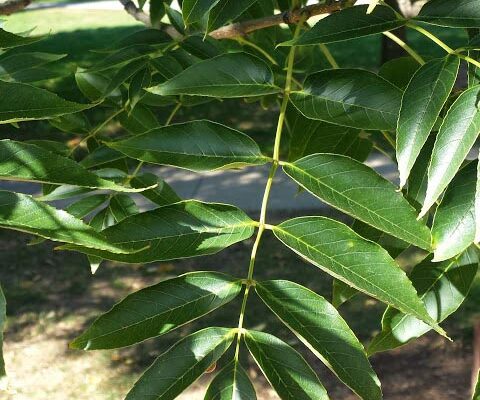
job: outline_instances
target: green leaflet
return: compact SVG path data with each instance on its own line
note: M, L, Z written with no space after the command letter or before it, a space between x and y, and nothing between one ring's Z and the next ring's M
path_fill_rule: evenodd
M416 214L415 210L400 193L396 192L394 185L363 164L344 156L332 154L315 154L303 158L293 163L284 163L283 170L298 183L313 194L332 206L382 231L427 250L431 248L431 241L430 232L423 222L416 220Z
M352 223L351 227L355 232L364 238L374 242L381 246L389 253L392 258L396 258L405 250L410 246L407 242L385 233L357 219Z
M100 146L91 152L82 159L79 164L86 168L91 168L96 167L116 161L117 161L122 159L126 157L121 153L106 146Z
M126 64L117 71L113 76L103 95L105 97L109 95L118 88L124 83L128 80L137 72L145 67L148 63L149 57L142 57Z
M424 203L425 199L428 182L428 169L431 156L436 138L436 136L430 135L415 162L408 179L408 184L406 192L407 198L412 201L416 209L420 210L422 204Z
M0 379L1 381L2 377L6 375L5 365L3 355L3 333L5 328L6 318L6 301L1 285L0 286Z
M142 195L153 203L162 206L172 204L181 201L181 199L168 184L155 175L151 173L145 173L134 176L130 183L133 187L148 187L152 186L156 184L157 186L151 189L146 190L140 193Z
M294 106L290 105L287 110L286 118L290 134L290 139L288 161L294 161L309 154L320 153L331 153L347 155L360 161L364 161L368 156L372 148L372 142L366 139L360 138L360 130L309 119L305 118Z
M94 73L107 70L114 67L118 66L122 66L124 64L146 56L150 54L158 51L156 47L143 44L136 44L121 49L109 54L87 71L89 73Z
M31 44L43 39L43 36L29 37L25 37L13 34L4 30L0 28L0 49L7 49L26 45Z
M400 188L406 184L409 174L419 154L438 118L442 109L446 102L455 83L460 63L460 59L455 55L449 55L443 59L433 60L421 67L415 74L407 87L403 96L398 123L397 134L397 157L400 175Z
M129 97L129 103L130 111L134 109L138 102L142 100L146 93L144 89L150 85L151 81L151 73L150 68L145 68L137 72L132 78L129 85L129 89L128 93Z
M287 246L313 264L336 278L365 293L408 314L412 314L431 325L440 333L445 334L427 313L424 306L406 275L382 247L361 237L344 224L324 217L301 217L288 220L273 228L274 235Z
M478 269L478 256L475 249L470 248L458 258L437 263L431 262L431 256L413 269L410 277L414 285L423 301L428 312L436 321L441 322L458 309L467 295ZM382 331L373 339L368 348L369 354L396 348L428 332L432 328L411 315L406 315L388 306L382 320Z
M256 142L246 135L238 131L214 122L202 120L171 125L151 130L141 135L110 143L108 145L130 157L151 163L175 166L195 171L201 171L241 167L249 165L260 165L266 163L267 158L262 155Z
M213 8L210 12L208 17L207 32L209 32L221 26L230 21L234 20L238 17L246 10L256 2L255 0L220 0Z
M140 378L128 394L125 400L151 400L156 399L161 400L174 399L197 379L213 364L221 357L230 346L235 336L236 331L232 329L211 327L199 331L182 339L161 355L155 361Z
M346 302L359 293L359 291L340 280L334 278L332 285L332 305L336 308L340 307L344 303Z
M120 253L127 254L142 248L129 243L112 244L103 234L97 232L82 221L76 218L64 211L54 208L27 195L5 191L0 191L0 227L33 234L49 240L74 244L80 246L107 251L114 253Z
M29 181L61 185L66 184L89 188L96 188L127 192L138 192L146 189L144 188L137 189L121 186L99 177L71 159L46 150L36 145L13 141L6 139L0 141L0 180Z
M112 49L119 49L135 45L147 45L158 46L167 45L171 42L171 37L165 32L159 29L149 28L138 31L132 33L124 37L117 42L113 44Z
M64 54L56 54L37 52L29 52L27 53L21 53L9 55L0 59L0 78L3 80L15 80L15 76L19 74L35 68L61 59L67 56Z
M469 165L465 166L451 182L436 211L432 228L432 233L434 252L434 262L440 262L454 257L462 252L474 242L476 228L475 215L475 200L477 180L477 162L471 162Z
M0 81L0 118L0 124L10 123L24 121L46 119L78 112L93 107L95 104L81 104L65 100L46 90L22 83Z
M283 280L256 282L255 290L268 307L285 323L306 346L315 354L348 386L364 400L374 400L382 398L380 383L368 360L363 347L349 327L334 307L323 298L306 288L295 283Z
M233 98L264 95L277 93L281 90L274 84L273 75L268 65L258 58L244 53L234 53L221 55L197 63L184 70L164 83L152 87L148 89L152 93L163 96L174 95L188 95L227 98Z
M111 197L107 194L96 194L90 196L84 197L65 208L65 211L77 218L83 218L87 216L92 212L103 204Z
M480 27L480 8L477 0L458 0L454 1L448 0L431 0L423 6L417 18L415 19L431 24L449 27L464 28L476 28Z
M321 71L308 76L305 81L303 90L291 92L290 100L299 111L308 118L315 119L338 125L367 130L380 130L395 131L401 101L402 91L384 79L369 71L356 69L338 69Z
M209 12L220 0L184 0L182 3L182 11L183 19L186 25L202 20Z
M139 253L128 255L119 255L104 251L98 251L80 246L71 245L63 246L63 249L74 250L106 259L130 263L144 263L213 254L237 242L247 239L252 236L256 224L245 213L233 206L213 203L204 203L193 200L189 200L165 206L149 211L134 215L113 226L106 229L102 232L111 244L130 243L136 246L149 247Z
M247 374L238 362L231 361L217 374L210 384L205 395L204 400L257 400L255 390Z
M97 318L90 327L69 345L73 348L88 350L118 348L141 342L149 338L162 335L189 322L207 314L231 301L240 293L242 286L241 280L216 272L195 272L185 274L176 278L166 280L131 294L114 306L111 310Z
M325 44L347 40L375 34L395 29L404 25L406 21L398 18L393 9L387 6L378 5L373 12L367 14L367 5L360 5L362 6L350 7L331 14L317 22L313 27L298 38L295 42L291 41L283 44L299 46L317 44L321 43Z
M157 118L153 112L148 108L141 104L138 104L129 112L126 111L120 114L118 118L121 125L129 132L134 135L139 135L154 129L158 128L160 125Z
M90 100L95 102L99 101L104 98L104 95L107 91L110 81L105 77L97 73L89 72L79 69L75 72L75 79L78 87L85 97ZM110 92L106 97L115 104L119 104L121 99L121 91L117 89Z
M383 64L378 71L378 75L403 90L407 87L411 79L415 73L420 67L419 63L411 57L400 57L388 61Z
M480 132L480 113L479 102L480 86L475 86L463 92L457 99L449 110L442 124L434 146L428 171L428 184L425 199L420 216L424 216L435 202L456 174L465 158L475 142Z
M329 398L325 389L315 373L301 355L286 343L274 336L266 333L253 331L246 331L244 338L248 348L253 357L267 379L282 400L328 400Z

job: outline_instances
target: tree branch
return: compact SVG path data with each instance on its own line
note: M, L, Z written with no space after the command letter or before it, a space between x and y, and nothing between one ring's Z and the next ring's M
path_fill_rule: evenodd
M129 14L136 20L143 23L144 24L150 28L151 24L150 16L140 9L130 0L119 0L120 2L124 7L125 11Z
M0 15L9 15L13 13L17 12L23 9L28 6L31 2L31 0L11 0L0 4Z
M243 36L254 31L282 24L282 23L291 24L295 24L299 22L304 15L306 15L307 19L317 15L330 13L341 10L349 2L343 1L336 1L329 4L314 4L301 8L262 18L241 22L231 24L220 28L209 33L211 37L219 40L224 39L234 38L239 36Z
M231 24L222 27L209 33L209 36L217 40L234 38L244 36L254 31L282 24L295 24L299 22L303 16L307 15L307 19L317 15L333 13L354 4L356 0L337 0L335 1L328 1L327 4L315 4L270 16ZM131 0L119 0L124 7L125 10L137 20L151 27L150 17L136 6ZM162 25L161 28L174 39L179 39L182 35L171 25Z

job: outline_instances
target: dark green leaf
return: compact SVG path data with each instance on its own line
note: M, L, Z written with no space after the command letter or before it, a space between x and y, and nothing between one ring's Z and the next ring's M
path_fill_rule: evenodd
M150 86L151 80L151 72L149 68L144 69L139 71L133 76L129 86L129 105L130 109L134 109L138 102L143 98L146 93L144 88Z
M444 120L436 139L428 171L428 185L424 203L420 215L425 215L431 207L434 204L458 171L462 163L475 142L480 131L480 109L479 105L480 85L467 90L460 95L449 110Z
M431 248L431 237L428 228L420 221L416 220L416 211L399 192L397 192L394 185L379 175L375 171L363 164L344 156L331 154L315 154L301 159L293 163L285 163L283 167L285 172L303 187L313 194L332 206L382 231L427 250Z
M295 283L283 280L256 282L255 290L268 307L281 319L310 350L315 354L348 386L363 399L368 400L382 399L382 395L379 381L369 362L362 345L337 311L328 301L310 290Z
M247 347L267 379L282 400L328 400L328 394L315 373L302 356L286 343L274 336L266 333L253 331L247 331L244 336Z
M36 52L32 52L30 53L19 53L4 57L0 59L0 78L3 80L8 80L13 77L18 73L56 61L60 60L66 56L65 54L56 54Z
M205 395L204 400L257 400L255 390L247 374L238 362L232 361L225 366L215 377L210 384Z
M109 95L118 88L124 83L128 80L137 72L142 69L146 66L148 62L148 58L140 58L126 64L118 70L112 78L103 95L105 97Z
M112 253L92 251L90 249L72 245L64 246L65 249L75 250L106 259L115 260L130 263L142 263L191 257L215 253L235 243L246 239L252 236L255 224L248 216L238 209L228 205L209 203L203 203L193 200L188 200L159 208L132 216L124 220L120 223L107 229L103 233L112 246L118 243L130 243L141 247L150 246L146 249L133 255L121 256Z
M148 89L153 93L161 96L176 95L195 95L211 97L232 98L263 95L277 93L281 90L274 84L272 70L261 60L245 53L234 53L221 55L195 64L183 71L166 82Z
M398 18L393 9L387 6L378 5L372 13L366 14L368 5L361 5L344 9L338 12L333 13L317 22L314 27L302 35L294 42L287 42L287 44L304 45L309 45L323 43L324 44L352 39L392 30L398 28L407 22L403 19Z
M120 66L126 63L156 52L157 51L156 47L142 44L138 44L123 48L110 54L105 57L86 72L91 73L103 71L118 66Z
M155 175L151 173L145 173L136 176L132 179L130 183L132 187L149 187L156 184L157 186L154 188L143 191L141 195L151 201L151 202L161 206L172 204L181 201L181 199L168 184Z
M202 20L209 12L220 0L184 0L182 3L182 13L185 24L186 25Z
M432 24L449 27L466 28L476 28L480 27L480 8L477 0L458 0L454 1L448 0L431 0L424 5L416 19Z
M129 157L151 163L175 166L195 171L200 171L242 167L249 165L260 165L266 162L267 158L262 155L258 146L251 138L240 132L217 123L203 120L166 126L151 130L146 133L119 141L108 143L110 147L123 153Z
M450 55L445 58L433 60L424 65L416 72L405 91L402 101L398 123L397 134L397 157L400 176L400 188L405 185L411 170L418 156L438 118L442 109L446 102L455 83L460 63L460 59L455 55Z
M172 39L167 33L159 29L148 28L143 30L137 31L121 39L113 45L113 48L119 49L135 45L150 45L154 46L161 45L170 44Z
M412 77L415 73L420 67L419 63L411 57L400 57L389 61L383 64L378 72L379 76L385 79L401 89L405 89L410 81Z
M389 253L392 258L395 258L401 254L405 250L409 247L409 243L406 242L379 230L359 220L355 220L351 226L354 231L358 234L364 238L374 242L378 244L384 248Z
M406 313L414 315L430 324L443 334L443 330L439 328L426 311L424 306L406 275L385 250L378 245L361 237L344 224L324 217L302 217L287 221L273 228L274 233L284 244L319 268L357 289Z
M109 203L109 207L110 211L114 218L116 223L120 222L128 217L132 215L138 214L140 211L134 200L128 195L123 193L113 195Z
M105 236L97 232L82 221L76 218L64 211L56 209L27 195L5 191L0 191L0 226L4 228L34 234L49 240L75 244L116 253L121 253L126 254L136 250L132 243L114 244L110 243Z
M0 49L7 49L27 45L38 41L44 38L40 36L32 37L25 37L13 34L4 30L0 28Z
M105 146L100 146L92 152L87 155L79 164L86 168L92 168L126 158L123 154L109 147Z
M97 194L95 195L87 196L69 205L65 210L70 214L77 218L83 218L87 216L103 204L111 197L107 194Z
M431 257L416 266L411 273L411 279L431 317L440 323L454 312L461 304L467 295L478 268L478 257L475 249L469 249L457 259L444 261L440 263L431 263ZM382 319L382 331L373 339L368 348L369 354L396 348L405 344L412 340L418 338L427 332L432 328L413 316L404 314L394 309L388 307Z
M372 142L366 139L360 138L360 131L356 129L335 125L328 123L305 118L295 107L290 106L287 110L286 118L290 134L290 138L289 153L288 157L289 161L294 161L304 156L316 153L331 153L347 155L360 161L364 161L368 156L372 147Z
M138 135L159 127L159 123L155 115L150 108L146 107L142 104L138 104L129 112L126 111L119 115L119 120L121 124L126 130L135 135Z
M401 101L402 91L376 74L364 70L346 69L320 71L308 76L305 82L303 90L292 92L290 99L297 109L308 118L320 120L338 125L367 130L384 130L395 131Z
M87 330L69 345L73 348L88 350L118 348L141 342L149 338L162 335L189 322L207 314L231 301L240 293L242 286L241 280L216 272L193 272L171 279L166 280L131 294L114 306L111 310L97 318Z
M6 180L29 181L61 185L65 184L83 187L92 188L108 189L117 191L136 192L143 190L120 186L110 181L101 178L83 167L71 159L49 151L35 145L21 142L17 142L6 139L0 141L0 180Z
M79 69L75 74L75 79L78 87L85 97L92 101L98 101L104 97L104 93L106 93L110 81L102 75L97 73L87 72ZM121 102L121 93L119 89L116 89L106 97L115 103Z
M160 356L156 360L135 384L131 391L127 395L126 400L151 400L156 399L173 400L197 379L213 364L221 357L230 346L237 332L233 329L210 327L197 332L182 339Z
M424 202L428 183L428 168L436 137L434 136L430 136L418 156L409 176L407 191L407 198L411 201L413 201L416 209L419 210Z
M81 104L65 100L46 90L22 83L0 81L0 124L10 123L31 120L47 119L77 112L93 107L93 104Z
M257 1L254 0L220 0L213 8L210 12L209 15L207 27L207 33L215 29L224 25L225 23L233 21L238 17L251 6Z
M339 307L344 303L359 293L359 291L343 282L334 278L332 286L332 303L335 308Z
M476 229L475 212L475 199L477 179L477 162L471 162L469 165L465 166L453 180L449 186L436 211L432 228L432 233L434 252L434 262L440 262L451 258L462 252L474 242Z

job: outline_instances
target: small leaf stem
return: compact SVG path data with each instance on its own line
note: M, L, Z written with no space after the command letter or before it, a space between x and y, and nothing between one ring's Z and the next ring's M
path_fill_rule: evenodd
M241 36L238 37L234 39L239 43L243 45L248 46L254 49L258 52L260 53L274 65L278 65L278 64L274 58L266 51L262 48L254 43L248 40Z
M333 56L328 48L325 44L322 43L318 45L321 51L333 69L339 69L339 65Z
M424 65L425 63L424 59L412 48L405 42L399 37L393 33L389 31L383 32L383 36L384 35L399 45L403 49L414 59L421 65Z
M285 88L281 105L276 131L272 163L263 196L259 221L257 235L251 253L247 278L247 282L253 282L253 277L257 252L264 232L266 228L266 215L270 193L274 177L280 162L280 148L282 133L285 122L285 117L289 99L289 95L291 90L293 75L293 69L295 57L295 46L292 46L289 52L287 63L287 68ZM239 317L237 339L235 354L235 362L238 362L241 339L243 328L244 317L251 284L247 284L245 290L243 298ZM294 41L299 36L302 27L306 19L305 15L297 25L293 37Z
M476 66L476 67L480 68L480 62L472 58L467 55L461 54L462 48L455 50L453 49L446 44L436 36L430 32L423 28L410 22L405 25L417 31L425 36L431 40L447 52L447 53L455 55L469 63Z

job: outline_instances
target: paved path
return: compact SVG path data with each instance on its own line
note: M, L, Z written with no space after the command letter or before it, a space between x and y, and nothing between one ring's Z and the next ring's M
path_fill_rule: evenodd
M204 201L220 202L235 205L253 214L259 211L268 174L268 166L252 167L237 170L219 171L204 173L196 173L169 167L150 167L150 171L161 177L170 184L181 197L186 199L193 198ZM321 202L306 191L298 193L298 186L279 169L275 178L271 193L269 209L273 211L282 211L293 212L301 210L311 210L325 207ZM366 163L388 179L395 181L397 177L396 167L388 158L378 153L374 153ZM30 194L40 194L40 188L38 184L0 181L0 189L12 190ZM150 208L151 204L141 196L136 196L137 202L142 209Z

